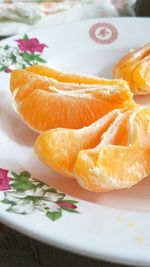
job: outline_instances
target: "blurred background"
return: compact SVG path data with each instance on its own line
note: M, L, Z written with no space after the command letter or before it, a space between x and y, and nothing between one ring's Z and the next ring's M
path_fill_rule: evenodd
M0 36L3 37L25 32L32 29L54 24L65 23L73 21L77 21L85 19L105 17L132 16L150 16L150 0L55 0L51 1L45 0L35 0L31 1L27 0L22 1L16 0L0 0Z

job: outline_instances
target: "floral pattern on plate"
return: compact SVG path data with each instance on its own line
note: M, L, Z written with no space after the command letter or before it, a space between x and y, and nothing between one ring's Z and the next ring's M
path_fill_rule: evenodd
M0 71L3 72L10 73L12 70L21 68L21 69L34 65L41 63L46 63L46 61L42 56L42 54L45 48L48 47L46 44L40 43L40 41L36 38L31 38L26 34L25 34L22 39L18 39L14 41L17 43L17 46L13 46L13 47L8 45L2 46L0 46Z
M53 221L57 220L61 217L64 211L75 213L79 213L76 205L78 202L74 200L66 199L66 195L64 193L60 192L54 188L49 187L42 182L32 178L29 172L25 171L21 172L18 174L14 172L10 172L7 170L0 168L0 191L4 191L4 196L1 202L8 205L7 210L9 212L26 215L31 214L38 210L44 213L47 217Z

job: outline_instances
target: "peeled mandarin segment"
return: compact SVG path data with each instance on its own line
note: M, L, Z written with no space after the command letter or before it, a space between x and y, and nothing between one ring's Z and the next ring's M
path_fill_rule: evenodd
M95 151L99 151L100 148L106 145L112 144L117 145L123 145L123 146L127 145L129 141L129 137L127 129L128 127L128 123L129 117L132 112L132 110L131 110L124 112L120 111L114 121L110 126L107 131L103 134L101 141L98 145L98 146L94 148Z
M70 88L72 85L80 88L80 87L84 87L97 86L99 85L104 86L108 86L112 87L116 85L121 86L124 84L125 86L125 82L121 80L117 79L107 79L102 77L92 76L88 76L79 74L69 73L65 73L55 69L50 68L46 66L40 65L34 65L36 66L31 66L26 68L25 70L29 72L32 72L37 75L37 74L43 76L43 77L47 77L53 79L54 79L60 83L61 84L69 84ZM60 89L64 90L61 88L60 88Z
M133 64L142 59L146 56L150 54L150 43L149 43L144 46L132 51L132 52L129 53L119 60L119 61L113 68L113 73L114 77L118 78L119 77L120 69L127 67L128 67Z
M100 152L101 151L103 147L108 146L111 144L118 145L120 142L123 146L128 144L128 135L127 131L124 131L124 128L127 127L128 123L128 119L131 112L130 110L129 112L123 113L120 112L112 124L104 134L102 139L96 147L92 149L82 150L79 152L74 168L73 173L75 177L82 187L83 187L88 190L98 192L111 190L111 185L107 187L105 179L106 179L102 171L102 169L98 168L97 163ZM124 138L119 138L122 137Z
M12 95L15 95L15 99L17 103L21 103L27 96L35 90L40 89L45 90L51 92L50 87L53 87L59 90L65 90L67 91L76 90L97 88L99 86L97 85L76 84L74 83L61 83L57 81L52 78L47 78L49 77L39 75L25 70L14 70L11 74L10 84L10 88Z
M111 146L109 147L107 146L103 148L100 155L98 159L99 164L98 168L102 168L103 172L104 172L106 177L110 178L107 178L108 184L108 189L109 187L109 183L111 184L111 188L114 189L128 188L134 185L140 181L146 176L149 174L150 170L150 148L148 149L144 149L142 148L137 144L130 147L117 147ZM117 167L117 172L116 170Z
M130 53L126 56L121 59L113 68L113 76L116 78L122 78L128 82L132 91L135 95L139 95L148 94L150 93L150 65L150 43L145 46L138 49Z
M31 128L34 128L34 125L36 125L36 130L40 132L50 129L61 127L73 129L78 129L90 124L100 117L101 117L113 109L114 103L115 102L107 104L107 99L93 97L92 95L78 96L72 96L56 93L49 93L45 91L41 90L36 90L26 98L20 107L18 107L18 111L27 124L29 124ZM119 107L119 102L117 98ZM113 96L112 99L113 102Z
M135 84L137 92L137 93L141 94L145 94L150 93L150 56L141 61L139 63L135 68L133 72L133 84Z
M56 129L50 130L41 134L37 139L34 145L35 152L40 160L58 172L65 176L72 177L72 172L78 153L81 149L91 148L96 146L100 141L102 134L106 131L109 126L114 120L119 111L115 110L106 115L102 118L87 127L82 128L77 130L69 129L58 128Z
M150 110L146 109L142 109L138 108L134 113L135 116L132 117L132 123L133 129L130 129L131 125L131 120L129 124L127 119L124 123L122 119L122 127L125 123L128 128L126 132L129 138L129 133L135 136L131 137L132 142L127 143L128 138L124 138L126 140L123 145L118 139L115 133L116 129L112 126L109 127L114 129L111 135L107 133L108 131L110 134L110 129L106 132L107 137L95 149L83 150L79 152L75 165L74 170L74 174L77 180L81 186L91 191L99 192L104 191L115 189L128 188L142 180L144 177L150 173L150 131L149 127L150 115ZM117 124L118 126L117 133L121 128L121 121ZM115 125L118 119L112 123ZM130 116L134 115L131 111Z
M148 109L145 107L139 105L139 107L132 112L130 117L129 120L129 144L134 144L138 142L140 137L141 141L142 141L142 136L144 136L144 138L148 135L150 134L150 109ZM148 145L148 142L147 143Z
M45 76L56 79L58 81L63 82L76 83L91 84L96 83L97 85L97 81L101 79L97 78L96 80L96 78L88 76L82 76L78 74L66 73L62 72L58 70L53 69L43 65L34 65L36 66L32 66L25 69L27 70L38 74Z
M119 73L117 78L122 78L126 80L129 84L131 89L134 93L135 95L139 95L148 94L150 91L150 56L147 56L147 57L128 66L120 69L120 73Z
M138 62L135 63L126 67L120 69L120 72L118 74L118 78L121 78L127 81L130 86L130 90L135 93L136 89L136 87L133 81L133 79L132 74L135 68L138 63Z
M123 82L119 81L111 80L109 80L104 78L92 76L83 75L79 74L69 73L62 72L58 70L42 65L34 65L36 66L31 66L26 68L26 70L40 75L55 79L56 80L60 82L71 83L94 85L93 84L99 85L97 84L106 85L115 85L117 81L118 83L118 84Z
M51 84L49 80L45 77L44 77L37 75L34 74L30 72L26 72L25 70L14 70L13 72L12 70L10 81L10 90L13 96L14 94L15 96L15 100L17 103L21 103L27 96L35 90L41 88L44 90L48 90L48 89Z
M88 125L92 123L112 110L118 108L129 108L134 106L135 104L132 99L132 95L126 83L122 82L120 86L118 84L113 87L109 86L104 87L100 87L100 89L95 88L70 91L57 90L57 89L53 87L49 87L50 91L39 89L37 89L31 92L22 102L18 103L15 97L13 98L16 111L18 112L26 124L33 129L40 132L59 127L77 129L81 128Z

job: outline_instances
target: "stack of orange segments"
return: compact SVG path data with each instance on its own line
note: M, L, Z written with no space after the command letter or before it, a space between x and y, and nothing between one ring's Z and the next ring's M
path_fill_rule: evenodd
M128 188L137 183L150 173L150 110L144 107L137 105L133 100L133 96L127 83L123 80L116 79L112 80L75 74L71 74L63 73L45 66L36 65L23 70L16 70L12 72L10 84L14 108L29 127L40 133L34 145L34 149L36 154L41 161L65 177L76 178L80 185L88 190L96 192L108 191L114 189Z
M125 79L129 83L131 91L136 95L143 95L150 94L150 43L149 43L144 46L131 52L123 57L118 63L114 65L113 70L113 76L116 78L120 78Z

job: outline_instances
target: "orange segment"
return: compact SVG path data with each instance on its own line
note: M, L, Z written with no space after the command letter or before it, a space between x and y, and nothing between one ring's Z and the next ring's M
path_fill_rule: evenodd
M133 81L133 84L136 85L137 91L141 93L139 94L145 94L150 93L150 55L143 60L138 63L134 69L132 77Z
M122 58L120 60L114 67L113 71L114 73L114 75L119 76L116 74L119 74L120 70L121 69L129 66L135 63L149 55L150 51L150 43L146 44L146 45L135 50L134 50L126 55Z
M144 177L150 173L150 123L149 125L150 117L150 110L144 108L138 107L136 111L126 113L124 118L121 119L120 122L114 121L113 125L108 130L104 139L96 148L85 150L80 151L77 158L74 169L74 174L77 180L82 186L88 190L97 192L106 191L114 189L128 188L142 180ZM121 137L118 141L117 134L119 130L123 133L118 135L122 137L124 132L126 136L123 143ZM121 128L126 127L126 131Z
M71 94L71 93L66 94L64 91L50 93L46 91L40 89L33 92L27 97L25 99L21 105L17 107L17 110L23 119L31 128L35 129L35 124L37 132L42 132L46 130L61 127L67 128L78 129L90 124L95 121L99 118L103 116L116 107L119 108L123 106L123 97L126 103L126 96L123 95L123 92L114 93L104 95L100 90L94 95L95 91L91 91L90 93Z
M13 102L16 110L27 125L38 132L42 132L54 128L60 127L78 129L90 124L106 114L116 108L129 108L136 104L134 104L131 93L127 84L123 81L102 80L102 84L96 85L91 85L68 83L63 83L24 70L17 70L12 73L11 82L11 90L13 98Z
M149 94L150 92L150 43L130 53L121 59L113 68L113 76L116 78L122 78L128 82L132 91L135 95Z
M147 137L150 133L150 109L146 108L142 107L144 106L139 106L137 110L136 108L132 113L129 119L129 143L132 144L133 144L140 140L141 143L142 141L142 136L143 138L143 145L144 143L144 139L147 140L146 135ZM148 146L148 141L147 144Z
M79 151L83 149L95 147L100 141L102 134L106 131L109 126L115 119L119 111L116 110L111 112L92 124L87 127L82 128L77 130L60 128L50 130L43 133L38 137L34 145L35 152L40 160L55 170L63 175L68 177L72 176L72 171Z
M82 74L67 73L51 68L44 65L36 65L28 67L27 66L26 70L40 75L45 76L49 78L52 78L60 82L69 83L86 84L90 85L97 84L105 85L107 84L112 85L116 84L116 81L114 80L110 80L103 78L94 76L80 75Z
M25 70L20 69L18 70L14 70L11 75L10 84L10 89L12 94L16 93L15 94L15 100L19 103L20 103L31 93L35 90L40 89L45 90L51 92L50 87L53 87L57 89L69 91L74 90L93 88L97 88L99 86L95 85L91 85L70 83L61 83L57 81L52 78L47 78L49 77L39 75ZM108 83L109 85L109 81L108 79Z

